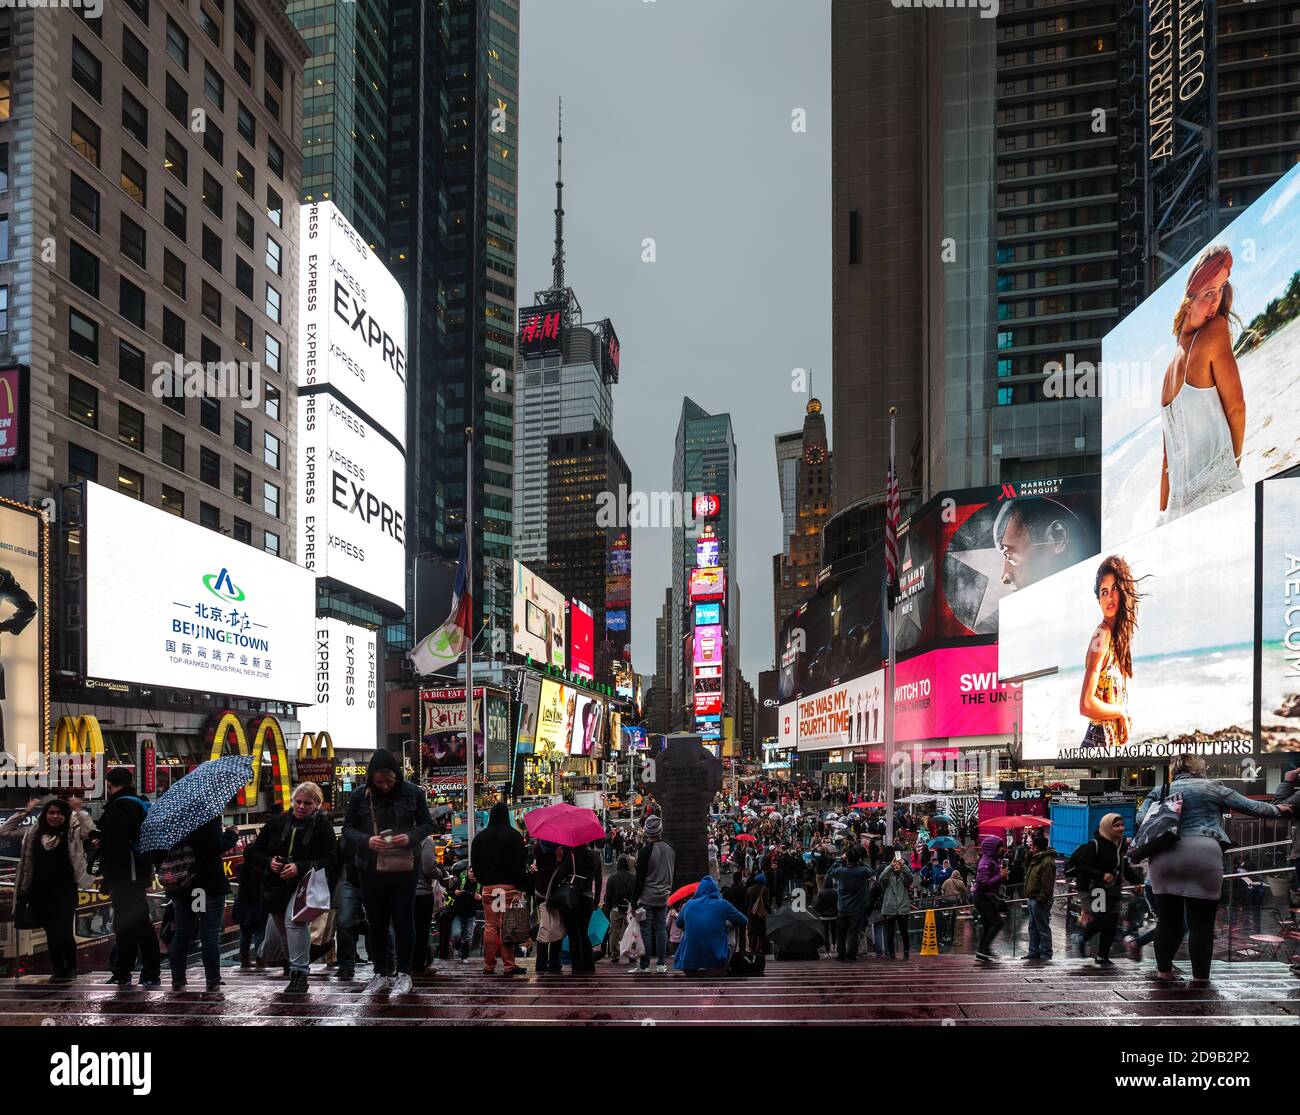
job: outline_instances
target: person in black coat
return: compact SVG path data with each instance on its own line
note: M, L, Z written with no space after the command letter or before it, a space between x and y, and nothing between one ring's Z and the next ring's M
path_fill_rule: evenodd
M504 975L523 974L523 969L516 965L513 943L504 942L501 935L504 910L519 903L528 881L526 844L521 834L511 825L508 805L498 801L491 809L487 826L473 840L470 852L470 862L480 886L484 913L484 968L486 973L494 974L498 952L504 963Z
M286 994L306 993L310 967L311 921L294 922L288 907L300 883L316 868L326 872L330 894L339 860L339 849L329 815L322 810L323 796L317 783L303 782L294 790L290 812L274 817L263 826L256 840L244 853L245 861L262 871L262 907L275 924L285 946L290 976Z
M102 878L101 890L110 897L115 938L114 962L108 984L130 985L138 955L141 962L140 986L152 988L160 986L161 950L151 919L147 894L154 875L153 863L133 851L147 810L143 800L139 799L130 768L118 767L108 772L105 780L108 799L99 822L99 861Z
M424 792L404 780L397 758L387 750L377 750L369 762L366 781L350 796L343 831L344 844L355 860L367 923L367 942L375 973L366 990L371 994L408 994L411 990L415 932L415 899L419 846L435 830ZM389 927L394 931L396 978L389 981Z
M1103 817L1092 839L1078 848L1070 859L1076 870L1076 884L1082 908L1079 943L1081 949L1086 951L1086 943L1094 934L1099 938L1095 963L1104 966L1112 965L1109 954L1118 926L1122 902L1122 888L1125 882L1139 886L1144 881L1128 860L1128 840L1124 834L1124 820L1120 815L1112 813Z
M220 994L220 939L226 899L230 888L225 876L223 862L225 854L236 842L223 831L221 817L217 816L197 828L161 858L159 862L187 847L193 862L192 874L185 884L167 889L173 911L175 928L168 950L168 955L173 991L183 991L187 985L186 970L190 945L198 935L208 994Z
M594 974L595 969L594 950L588 934L588 928L600 891L602 868L599 855L590 845L577 848L565 849L555 869L554 889L569 884L576 893L576 901L570 906L563 906L558 910L568 939L572 975Z

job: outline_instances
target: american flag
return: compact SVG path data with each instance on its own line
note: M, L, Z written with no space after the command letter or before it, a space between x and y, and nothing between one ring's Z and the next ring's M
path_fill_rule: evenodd
M886 577L891 593L896 590L898 583L898 529L900 513L900 504L896 465L891 455L890 467L887 476L887 491L884 554Z

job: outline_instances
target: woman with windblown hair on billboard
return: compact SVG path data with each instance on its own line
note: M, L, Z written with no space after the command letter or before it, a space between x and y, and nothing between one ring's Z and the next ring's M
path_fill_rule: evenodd
M1137 626L1139 595L1136 580L1127 562L1119 555L1111 555L1102 562L1096 574L1094 591L1101 609L1102 621L1094 631L1085 660L1084 675L1079 704L1079 713L1090 721L1081 745L1085 748L1117 748L1129 743L1132 732L1132 722L1127 710L1128 682L1132 677L1132 638Z
M1172 326L1178 348L1165 374L1160 403L1164 450L1160 486L1161 522L1169 521L1245 487L1240 470L1245 424L1245 404L1240 375L1233 351L1229 325L1234 292L1229 280L1233 261L1230 249L1220 245L1206 249L1193 269Z

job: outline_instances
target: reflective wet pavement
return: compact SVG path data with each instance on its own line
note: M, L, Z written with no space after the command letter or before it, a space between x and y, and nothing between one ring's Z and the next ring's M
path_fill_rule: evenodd
M1300 1020L1300 981L1281 962L1215 963L1211 988L1169 988L1152 980L1153 965L1121 960L1105 971L1086 960L1068 959L1041 968L1010 959L985 968L962 956L913 957L909 962L868 960L846 965L833 960L769 963L765 976L748 978L629 975L626 968L600 964L594 976L486 977L478 966L443 962L436 976L417 979L413 994L399 998L365 996L365 980L341 984L316 966L308 995L291 999L283 994L285 980L259 971L224 970L224 997L117 989L101 983L103 974L85 975L76 986L50 985L38 977L0 983L0 1025L118 1026L273 1025L623 1024L628 1025L762 1024L1078 1025L1083 1024L1183 1025L1294 1024Z

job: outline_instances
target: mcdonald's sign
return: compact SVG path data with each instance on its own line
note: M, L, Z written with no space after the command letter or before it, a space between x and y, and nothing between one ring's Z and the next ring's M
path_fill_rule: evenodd
M301 738L296 758L300 761L306 759L335 759L335 754L332 738L327 730L318 733L304 732Z
M19 365L0 368L0 469L9 468L24 469L27 464L28 449L27 398L27 367Z
M103 737L100 725L96 717L92 715L82 715L75 718L68 716L62 717L57 723L52 751L56 754L77 754L102 755L105 750Z
M286 812L290 809L292 789L285 738L279 722L274 716L266 715L250 719L247 724L247 733L237 714L230 709L212 716L206 738L212 760L221 755L228 740L234 743L237 755L251 755L253 772L249 784L238 794L238 804L245 807L256 804L264 748L269 747L271 757L274 798Z

